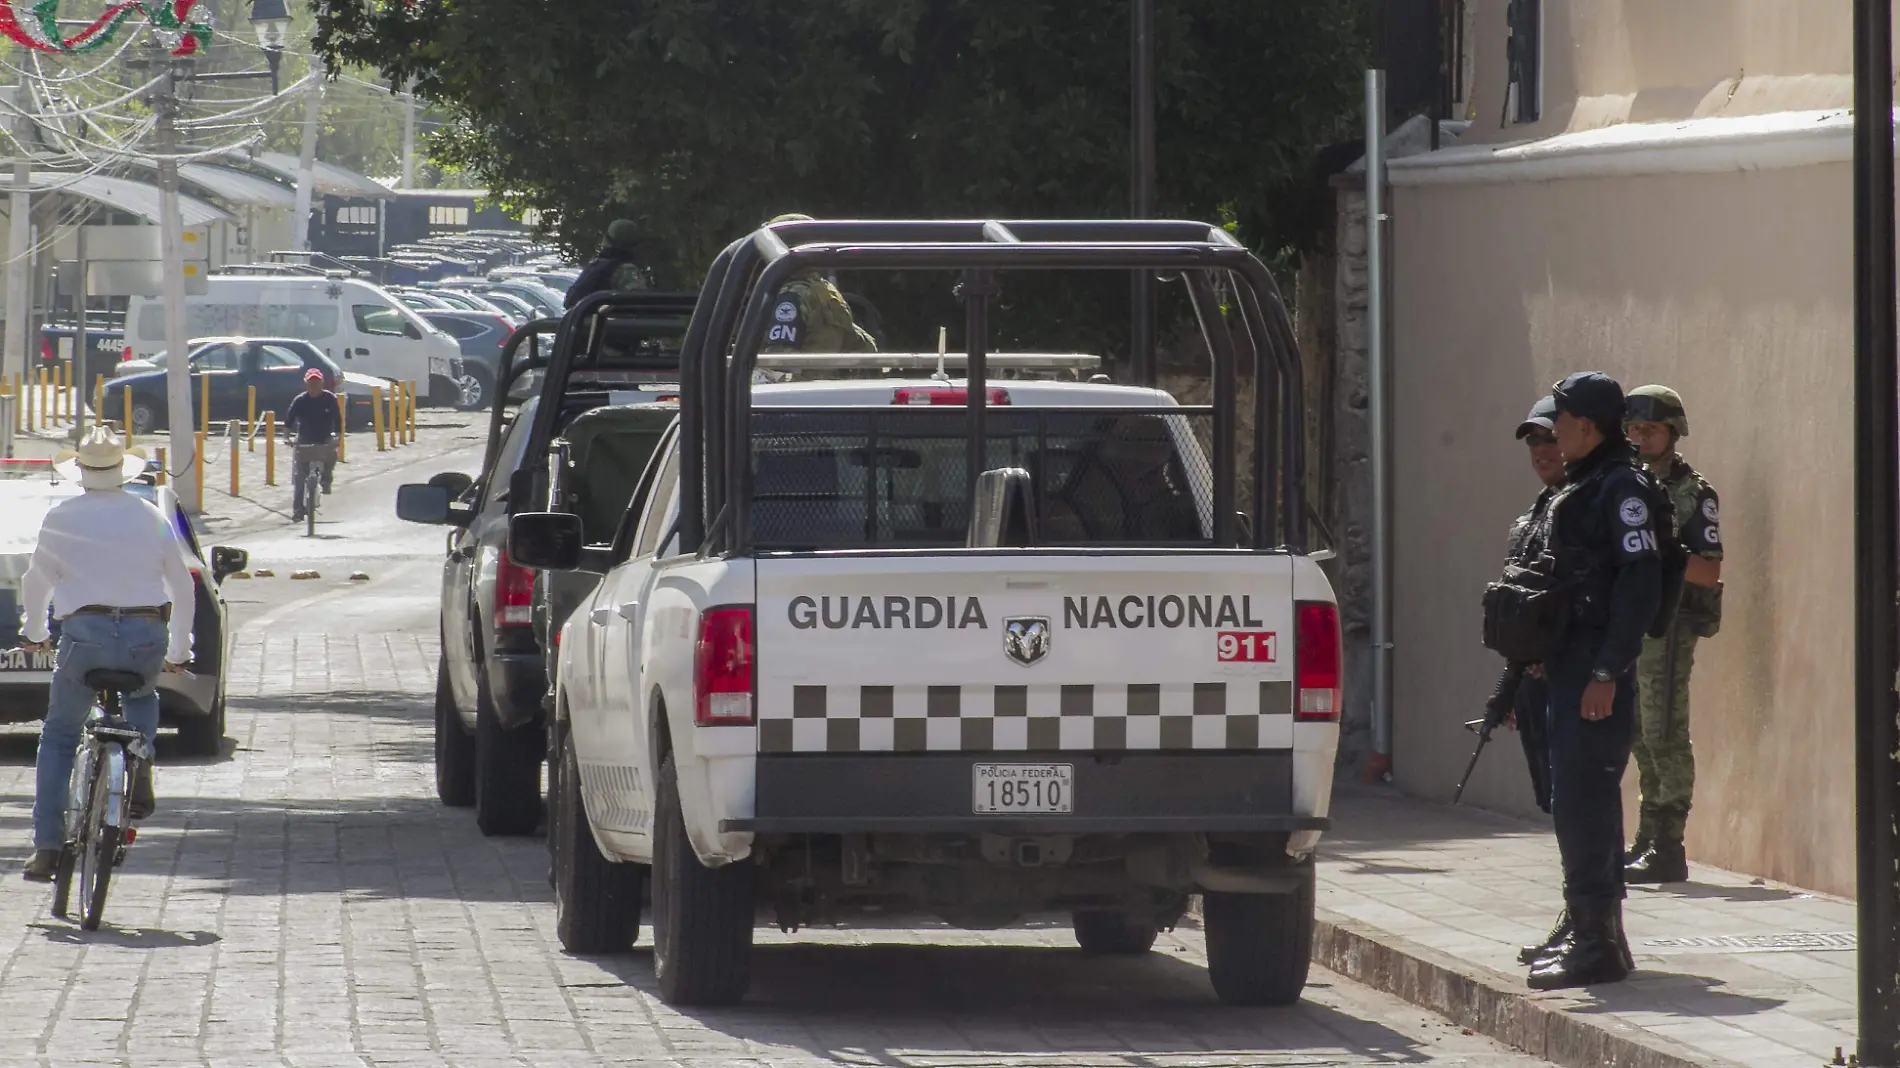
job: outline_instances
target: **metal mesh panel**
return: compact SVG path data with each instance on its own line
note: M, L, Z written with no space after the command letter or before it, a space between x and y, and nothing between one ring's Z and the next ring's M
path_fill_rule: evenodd
M964 544L969 517L966 451L967 416L963 408L899 408L887 409L755 409L752 416L751 543L758 549L957 546ZM995 407L988 410L985 468L1020 467L1031 472L1039 545L1210 545L1212 469L1198 440L1207 438L1211 412L1193 409L1024 408Z

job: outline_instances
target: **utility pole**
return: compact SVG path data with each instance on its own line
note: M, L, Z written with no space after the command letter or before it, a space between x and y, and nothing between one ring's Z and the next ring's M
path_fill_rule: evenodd
M404 96L404 112L402 142L402 155L401 188L406 190L414 188L416 115L417 105L414 90L415 82L411 78Z
M13 163L9 202L9 234L6 273L6 307L4 349L4 363L0 365L0 378L8 368L17 368L24 378L28 372L29 332L31 317L30 271L31 267L30 164L27 147L34 125L26 113L29 95L23 81L13 93L14 111L10 125L13 135Z
M1131 155L1132 159L1131 212L1136 219L1152 218L1154 209L1156 164L1155 160L1154 65L1154 0L1132 0L1132 90ZM1131 370L1136 384L1153 385L1155 378L1155 283L1152 271L1135 271L1131 291Z
M310 215L314 190L314 162L318 124L324 79L320 76L312 80L306 90L293 221L293 250L306 252L310 250L309 234Z
M163 74L153 100L161 199L160 213L161 283L167 351L167 418L170 434L166 461L174 475L170 481L183 507L193 515L203 511L198 492L200 480L187 477L200 458L196 455L187 342L187 315L175 123L178 109L177 79L180 67L171 58L160 55L155 62L163 65Z
M1892 0L1854 0L1854 239L1855 317L1854 382L1855 740L1857 848L1858 1056L1863 1068L1896 1068L1900 1061L1900 842L1895 823L1900 795L1900 704L1896 698L1900 614L1896 610L1896 539L1900 532L1900 416L1895 412L1898 387L1895 291L1896 281L1892 21Z

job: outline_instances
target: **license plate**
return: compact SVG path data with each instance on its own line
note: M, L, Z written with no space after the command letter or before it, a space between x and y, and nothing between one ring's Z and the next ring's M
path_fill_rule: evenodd
M1074 810L1073 764L976 764L973 768L973 813L1004 813L1067 814Z

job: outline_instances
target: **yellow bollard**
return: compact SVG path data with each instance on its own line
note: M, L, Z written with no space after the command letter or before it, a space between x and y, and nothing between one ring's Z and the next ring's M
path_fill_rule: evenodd
M64 406L65 420L69 422L76 421L77 415L77 398L74 389L74 382L73 365L71 361L65 361L60 368L63 381L61 392L61 400Z
M208 435L209 428L210 400L210 387L211 381L208 374L201 374L199 378L200 382L200 423L199 434ZM202 446L199 455L202 460Z
M400 398L402 389L402 383L398 382L393 384L392 389L388 397L388 418L389 438L392 448L400 444L401 406Z
M49 385L48 369L43 366L39 369L39 387L36 408L36 413L37 420L35 424L38 429L45 429L49 424L47 417L47 402L50 396Z
M274 411L266 409L264 423L266 442L265 475L265 484L270 487L275 485L274 451L275 437L275 420Z
M204 452L207 434L204 430L200 430L195 437L195 453L193 467L195 498L199 503L199 507L202 511L204 499L204 483L205 463Z
M238 445L238 424L235 419L227 423L228 452L230 495L235 498L240 495L240 461Z
M123 434L125 443L128 448L133 444L133 396L130 388L124 388L122 394L124 413Z
M247 413L245 425L245 432L247 447L247 451L254 451L254 441L256 429L256 386L247 386Z
M156 484L160 486L166 485L168 480L167 455L167 449L163 446L158 446L155 451L158 469L155 478Z
M24 433L26 429L25 415L26 405L26 396L23 387L21 374L16 372L12 377L10 385L10 394L15 398L14 413L15 433Z
M339 394L337 398L339 413L339 428L337 444L338 458L338 463L346 463L347 423L347 409L343 395Z
M384 408L383 392L381 387L377 387L375 402L373 406L373 427L377 451L386 451L385 439Z
M95 387L92 407L96 420L101 423L106 422L103 411L103 402L104 374L95 374Z
M415 383L411 382L409 388L408 420L407 425L409 440L412 444L416 438L416 388Z

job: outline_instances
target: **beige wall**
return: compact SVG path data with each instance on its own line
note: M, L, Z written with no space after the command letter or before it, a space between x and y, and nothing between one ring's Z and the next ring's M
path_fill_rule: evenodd
M1395 384L1395 765L1399 785L1420 796L1447 799L1473 741L1457 724L1478 714L1501 662L1478 645L1478 593L1500 565L1507 525L1537 490L1512 430L1533 401L1566 372L1601 368L1627 385L1665 381L1684 395L1693 432L1683 449L1722 494L1727 617L1720 635L1701 644L1692 680L1699 779L1688 844L1695 859L1840 894L1853 892L1851 609L1851 248L1849 168L1836 165L1792 170L1491 185L1408 187L1395 190L1393 323ZM1499 736L1466 800L1491 807L1533 812L1515 736ZM1743 10L1791 6L1730 0Z
M1505 86L1505 0L1473 0L1475 78L1471 95L1472 126L1465 143L1511 141L1618 123L1843 107L1851 102L1851 6L1845 3L1824 4L1811 0L1544 0L1543 107L1540 123L1498 127Z

